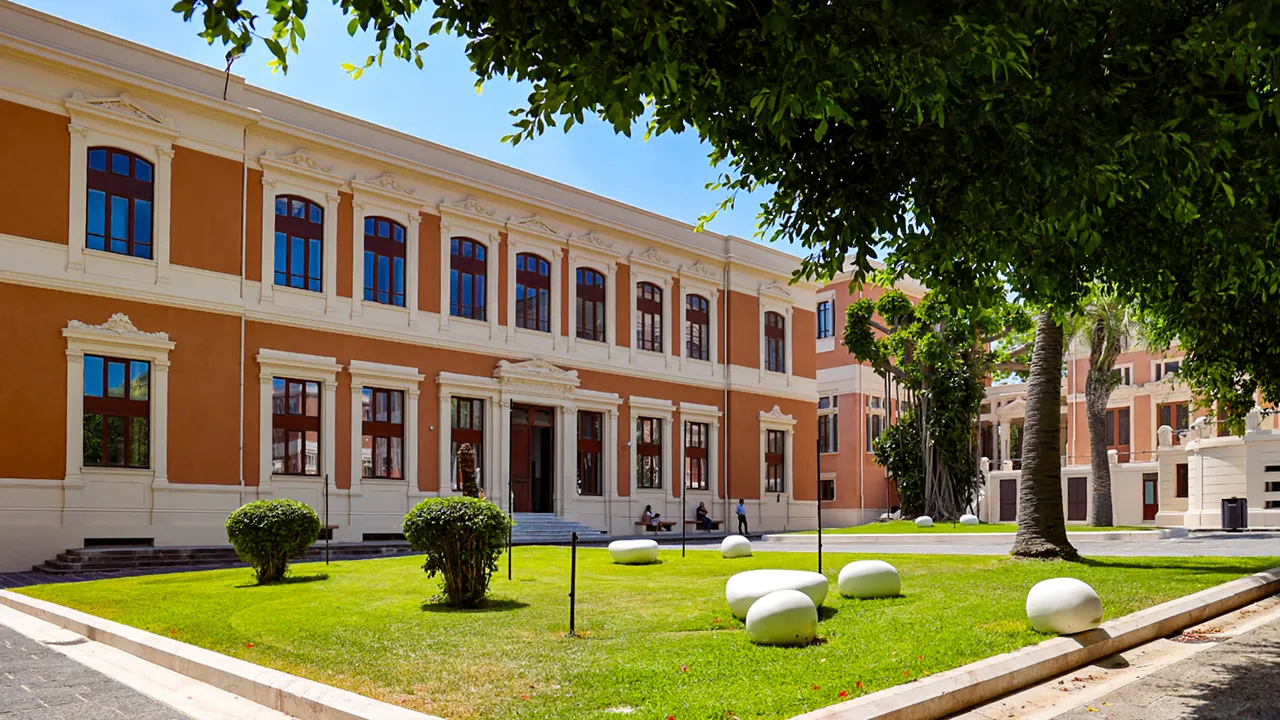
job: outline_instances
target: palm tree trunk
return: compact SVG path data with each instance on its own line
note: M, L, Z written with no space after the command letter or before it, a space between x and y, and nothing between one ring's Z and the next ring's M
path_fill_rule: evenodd
M1090 447L1090 460L1092 479L1092 506L1089 524L1100 527L1113 525L1112 489L1106 431L1106 420L1107 404L1112 391L1105 379L1099 377L1101 368L1091 369L1086 380L1086 410Z
M1012 552L1015 556L1048 559L1078 559L1078 554L1066 537L1061 477L1060 431L1061 383L1064 333L1049 310L1039 314L1028 384L1026 414L1023 430L1022 460L1018 502L1018 530Z

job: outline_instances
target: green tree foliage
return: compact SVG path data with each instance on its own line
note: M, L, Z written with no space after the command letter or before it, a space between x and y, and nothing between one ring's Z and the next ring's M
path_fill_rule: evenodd
M497 570L497 563L512 525L511 519L492 502L475 497L429 498L422 501L405 516L403 532L413 548L426 554L423 568L429 576L443 575L442 594L448 604L458 607L475 607L485 598L492 573Z
M253 567L259 585L281 581L285 576L289 560L301 557L316 540L321 528L320 518L310 506L295 500L282 498L249 502L231 513L226 524L227 535L239 558Z

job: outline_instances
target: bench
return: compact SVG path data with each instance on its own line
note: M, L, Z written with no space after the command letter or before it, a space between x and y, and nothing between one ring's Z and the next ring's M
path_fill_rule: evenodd
M720 529L722 520L711 520L711 527L706 530L709 532ZM696 530L701 527L697 520L685 520L685 525L694 525Z
M637 521L633 525L644 528L645 531L650 532L657 532L658 528L651 524L647 524ZM663 530L671 531L675 524L675 521L661 521L660 519L659 524Z

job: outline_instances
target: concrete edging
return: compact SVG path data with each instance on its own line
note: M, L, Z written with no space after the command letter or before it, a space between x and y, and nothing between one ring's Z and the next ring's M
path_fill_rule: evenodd
M959 540L975 543L1011 543L1017 533L935 533L869 534L843 534L823 533L824 547L831 547L862 544L927 544L933 542ZM1178 527L1136 531L1081 532L1067 532L1068 538L1073 541L1126 541L1183 538L1189 535L1189 529ZM816 533L778 533L765 535L762 540L767 544L797 545L815 543L817 537Z
M93 640L121 650L154 664L239 696L258 704L304 720L443 720L436 717L368 698L355 693L275 670L48 602L0 590L0 603Z
M1012 652L996 656L851 700L796 716L793 720L932 720L950 715L1067 672L1102 658L1177 632L1280 592L1280 568L1274 568L1180 598L1104 623L1097 629L1069 636L1061 636Z

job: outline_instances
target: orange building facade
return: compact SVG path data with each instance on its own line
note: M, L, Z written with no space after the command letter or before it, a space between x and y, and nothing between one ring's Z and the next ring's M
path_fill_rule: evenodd
M14 170L0 178L0 378L0 551L0 571L25 568L71 546L128 540L177 545L225 543L225 517L244 501L292 496L327 512L337 541L398 534L403 514L422 498L457 493L456 450L464 442L477 448L481 487L506 510L556 515L612 534L629 534L646 505L674 520L686 484L688 510L705 501L715 519L730 520L736 499L745 498L753 532L814 526L819 369L815 285L789 284L796 258L739 238L696 232L688 225L247 85L223 73L0 1L0 152Z

